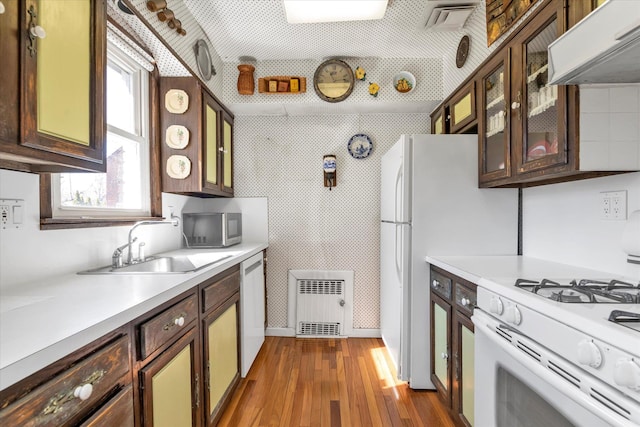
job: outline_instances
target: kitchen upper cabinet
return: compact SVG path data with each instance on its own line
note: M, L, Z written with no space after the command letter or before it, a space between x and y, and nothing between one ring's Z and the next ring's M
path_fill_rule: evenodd
M3 77L0 83L0 114L3 118L0 128L0 165L13 169L33 171L69 171L81 169L104 172L106 168L105 153L105 108L106 19L105 2L97 0L57 1L29 0L7 0L5 13L0 16L0 54L3 58Z
M476 129L477 108L475 82L471 81L463 87L459 88L456 92L443 102L440 107L431 114L431 134L438 134L475 133Z
M476 296L477 286L445 271L432 266L430 291L431 309L431 356L432 368L431 377L442 401L450 410L452 418L457 425L468 427L473 426L474 418L474 377L475 373L474 352L475 347L474 326L470 318L477 301Z
M160 87L161 101L161 133L163 140L162 149L163 177L162 189L166 192L203 197L233 197L233 116L192 77L166 77L161 79ZM173 109L172 102L178 107Z

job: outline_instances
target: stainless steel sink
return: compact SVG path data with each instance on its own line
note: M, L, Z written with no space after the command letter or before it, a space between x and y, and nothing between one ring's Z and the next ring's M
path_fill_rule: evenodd
M217 263L231 257L231 255L213 254L207 254L204 257L202 254L197 256L184 255L174 256L167 256L149 257L144 262L140 262L118 268L114 268L111 266L106 266L79 272L77 273L89 275L94 274L178 274L192 272L199 270Z

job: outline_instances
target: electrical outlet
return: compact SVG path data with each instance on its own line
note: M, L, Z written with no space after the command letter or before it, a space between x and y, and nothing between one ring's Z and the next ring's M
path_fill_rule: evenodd
M13 229L20 229L23 224L24 200L20 199L0 199L0 230Z
M627 216L627 190L618 191L600 192L601 199L600 208L600 218L606 220L626 220Z

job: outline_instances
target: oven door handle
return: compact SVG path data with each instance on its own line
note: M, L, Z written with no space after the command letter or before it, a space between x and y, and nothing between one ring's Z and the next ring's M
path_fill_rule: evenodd
M622 395L612 387L587 376L578 374L575 369L563 359L533 341L515 329L496 320L481 310L476 308L472 317L475 326L476 340L479 332L481 333L494 344L533 373L557 389L593 414L614 426L627 427L638 427L637 423L629 420L599 403L588 394L592 385L597 389L610 390L612 395L617 396L617 403L622 406L633 411L631 418L640 419L640 413L634 411L638 405ZM578 387L564 379L546 367L549 360L568 372L577 374L581 381ZM540 354L540 362L536 362L532 357L516 346L515 339ZM499 327L512 335L511 342L495 330Z

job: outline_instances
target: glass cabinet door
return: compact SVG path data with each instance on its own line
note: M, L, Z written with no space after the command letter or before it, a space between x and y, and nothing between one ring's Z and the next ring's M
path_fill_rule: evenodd
M508 55L497 57L497 60L485 66L486 71L481 80L481 101L483 106L479 128L481 144L480 175L480 181L488 181L499 178L509 177L511 173L510 152L510 122L508 113L509 103L509 67Z
M549 23L542 27L540 31L531 37L525 42L522 50L525 56L522 87L516 96L516 102L521 103L518 114L522 116L522 135L523 139L518 161L518 172L526 172L566 163L567 156L565 148L565 134L559 129L565 129L564 122L566 116L565 111L565 97L557 85L548 85L548 45L558 37L558 19L554 17Z

